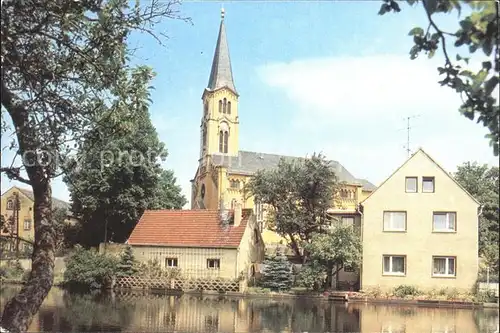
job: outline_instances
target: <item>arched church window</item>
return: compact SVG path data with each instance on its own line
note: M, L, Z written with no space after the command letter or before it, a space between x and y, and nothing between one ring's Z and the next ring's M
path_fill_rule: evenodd
M225 97L223 100L223 113L226 114L227 112L227 100Z
M226 131L224 133L224 153L228 153L228 141L229 133L230 132Z
M227 114L231 114L231 103L229 100L227 103Z
M222 100L219 100L219 113L222 113Z
M231 202L231 209L235 209L236 199L233 199Z
M223 149L224 147L223 148L224 138L224 132L221 130L219 133L219 152L222 153L223 153Z

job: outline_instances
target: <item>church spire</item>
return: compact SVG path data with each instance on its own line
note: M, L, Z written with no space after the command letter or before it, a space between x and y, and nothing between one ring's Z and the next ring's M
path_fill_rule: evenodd
M224 22L225 12L223 8L221 10L221 22L215 51L209 80L207 89L214 90L224 87L231 89L235 93L237 93L234 84L227 40Z

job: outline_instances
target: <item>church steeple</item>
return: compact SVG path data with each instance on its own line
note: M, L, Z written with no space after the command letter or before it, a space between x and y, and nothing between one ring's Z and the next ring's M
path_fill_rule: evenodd
M208 84L207 89L213 91L224 87L228 88L237 94L233 79L232 70L225 28L224 21L225 12L223 8L221 10L221 20L218 38L212 64L211 72Z

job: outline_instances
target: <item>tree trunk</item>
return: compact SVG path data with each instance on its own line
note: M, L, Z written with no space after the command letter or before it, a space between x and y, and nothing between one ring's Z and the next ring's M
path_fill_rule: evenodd
M52 221L52 213L51 209L52 203L51 187L48 179L44 179L43 175L37 172L37 175L30 175L30 179L32 180L34 196L34 213L35 243L32 258L32 269L30 274L28 280L19 293L8 302L4 309L0 325L11 333L26 332L34 316L53 285L54 267L55 231ZM42 168L37 168L40 173Z

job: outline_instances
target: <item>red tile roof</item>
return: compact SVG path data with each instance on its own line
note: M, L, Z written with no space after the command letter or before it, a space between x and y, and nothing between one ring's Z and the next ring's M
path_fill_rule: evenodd
M149 210L145 211L128 239L129 245L153 245L178 247L222 247L237 248L240 243L250 216L252 213L252 209L243 209L242 220L238 227L230 226L225 226L221 223L218 210Z

